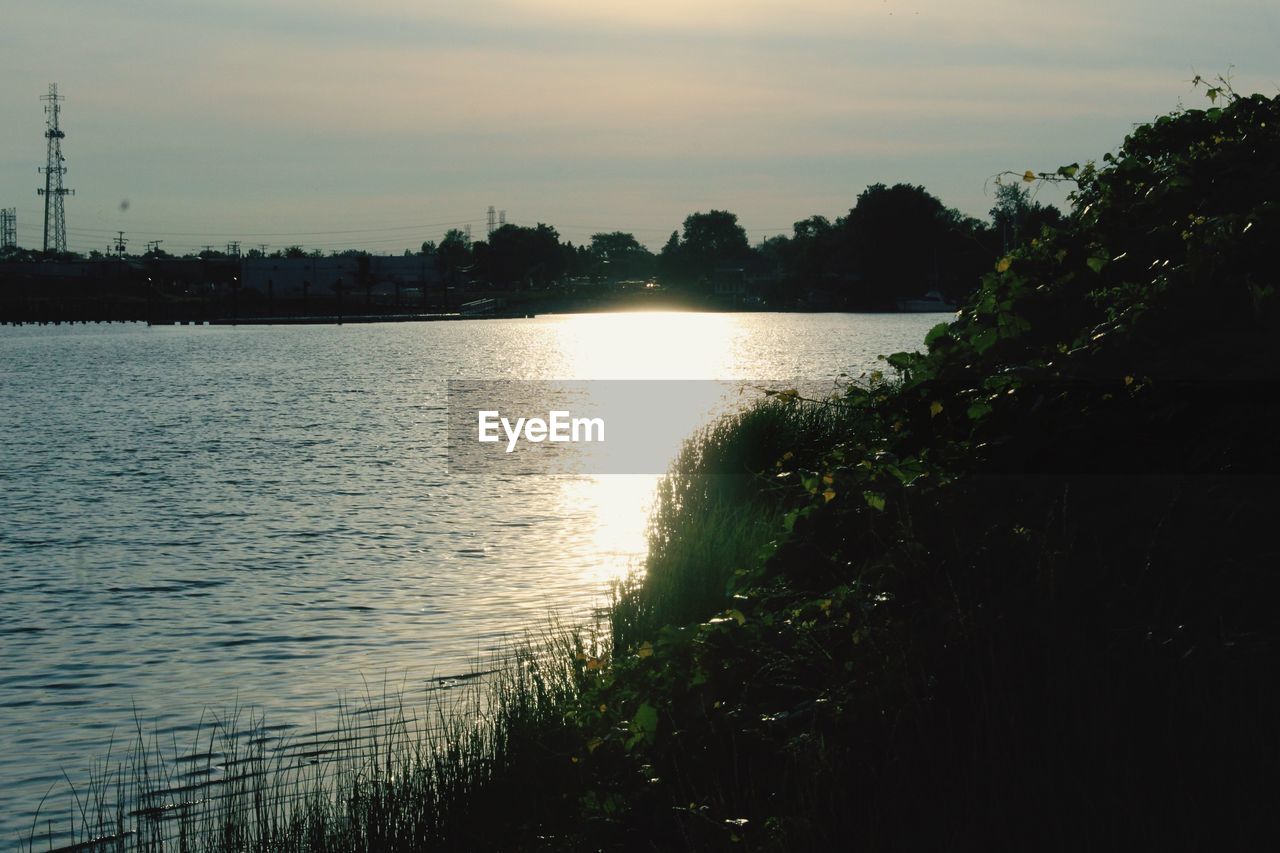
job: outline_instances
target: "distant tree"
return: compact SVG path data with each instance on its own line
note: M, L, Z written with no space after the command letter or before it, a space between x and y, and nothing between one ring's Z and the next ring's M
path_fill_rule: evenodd
M461 283L464 274L471 270L474 262L474 255L472 246L464 232L458 229L450 229L435 249L437 270L445 279L446 283L455 285Z
M646 278L653 274L656 263L656 257L630 233L617 231L593 234L588 252L593 273L617 279L639 279Z
M826 274L834 269L832 262L839 254L838 229L825 217L818 214L793 223L793 235L785 248L784 254L786 274L794 289L801 290L824 287Z
M584 244L576 245L571 241L567 241L562 247L565 265L565 275L572 277L596 274L597 263L588 245Z
M684 280L685 276L679 233L678 231L673 231L658 255L657 266L658 274L664 284L673 284Z
M778 259L781 272L780 301L814 297L833 307L860 308L891 307L894 298L917 295L933 288L958 299L977 285L981 275L993 265L998 248L986 223L945 206L922 187L902 184L891 187L876 183L861 193L849 215L832 222L819 214L794 223L791 238L769 240L759 248L772 259Z
M1056 227L1062 223L1062 214L1056 207L1042 204L1031 199L1029 188L1015 183L1001 183L996 185L995 194L996 201L990 212L993 227L1001 242L1002 251L1006 253L1029 239L1038 235L1045 226Z
M294 246L290 246L283 250L283 256L290 259L303 258L308 256L306 250L299 246L295 245Z
M882 307L890 305L894 297L917 295L938 285L945 261L940 252L948 225L948 212L942 202L919 185L899 184L890 187L877 183L862 191L844 223L844 241L852 256L858 280L850 296L855 304L864 307Z
M509 224L501 226L490 235L485 250L477 254L477 260L482 266L482 273L495 285L504 286L517 285L544 286L563 275L568 265L556 229L540 222L535 228Z
M750 248L745 230L738 224L737 216L729 211L712 210L705 213L700 212L689 215L684 222L682 235L676 253L679 259L678 267L686 282L709 281L717 268L741 266L750 258Z
M420 254L425 255L429 255L434 254L437 250L437 244L431 240L427 240L422 242L420 249ZM409 254L408 249L405 254Z
M754 248L754 253L768 266L780 272L785 266L787 257L790 251L791 239L785 235L775 235L761 240Z
M38 253L34 250L26 249L16 246L9 247L0 247L0 261L33 261Z

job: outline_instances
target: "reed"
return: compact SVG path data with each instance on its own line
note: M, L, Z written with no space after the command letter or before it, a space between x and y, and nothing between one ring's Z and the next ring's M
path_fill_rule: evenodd
M546 757L563 748L563 709L577 697L579 675L572 663L580 653L602 654L595 629L569 630L558 626L526 639L475 677L431 683L419 694L387 689L338 708L332 725L317 723L310 731L270 725L264 715L243 707L202 718L190 731L163 735L137 722L128 748L97 763L82 787L66 780L75 801L74 819L62 822L38 814L22 847L30 851L422 850L496 848L523 824L542 823L567 782L548 778Z

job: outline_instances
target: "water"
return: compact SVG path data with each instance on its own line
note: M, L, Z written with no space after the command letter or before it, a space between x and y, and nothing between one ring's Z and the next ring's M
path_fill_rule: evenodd
M206 707L258 706L273 722L309 722L318 711L388 682L408 686L468 671L513 632L544 624L551 609L573 620L598 603L602 587L641 560L652 477L555 478L445 473L445 383L448 379L827 378L876 368L876 355L917 347L937 315L655 314L563 315L529 320L342 326L151 328L136 325L0 328L0 828L0 847L27 833L39 799L55 785L44 812L63 820L70 806L59 780L81 781L112 737L127 742L136 714L148 729L191 725Z

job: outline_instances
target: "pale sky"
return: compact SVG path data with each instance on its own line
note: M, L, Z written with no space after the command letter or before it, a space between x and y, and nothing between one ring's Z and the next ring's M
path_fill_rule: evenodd
M17 207L19 245L39 248L42 223L43 95L52 81L66 98L62 115L70 248L101 249L122 229L134 251L156 238L174 252L228 242L399 253L466 223L482 239L489 204L518 224L550 223L576 243L599 231L628 230L656 250L690 212L715 208L734 211L754 242L813 214L843 216L868 183L917 182L966 213L984 217L991 206L989 178L1002 170L1047 169L1113 151L1132 126L1176 107L1205 104L1189 80L1231 71L1238 91L1280 92L1280 3L1275 0L1083 0L1070 5L1036 0L794 0L654 0L490 0L483 2L284 0L43 0L0 5L0 207Z

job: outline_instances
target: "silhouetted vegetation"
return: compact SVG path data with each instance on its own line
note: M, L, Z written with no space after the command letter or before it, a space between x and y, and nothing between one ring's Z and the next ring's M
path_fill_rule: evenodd
M967 296L1000 253L1033 238L1062 219L1058 210L1032 201L1025 186L997 183L991 224L959 213L919 186L874 184L861 193L848 214L833 221L817 215L795 223L792 235L777 235L752 246L735 213L719 210L691 213L656 255L628 231L594 233L589 244L562 242L554 226L503 224L481 241L453 228L438 242L424 241L416 255L431 258L429 279L413 282L419 292L437 286L440 293L378 306L371 293L378 280L366 271L354 286L367 288L363 307L373 313L418 313L480 298L512 294L532 310L582 309L617 304L600 298L661 284L668 303L701 308L795 310L892 310L896 301L935 290L954 300ZM10 248L0 258L0 319L23 321L111 319L210 319L231 317L231 282L245 282L232 267L269 260L295 262L327 258L370 256L361 250L315 251L296 245L270 251L255 247L241 255L232 243L226 250L210 247L179 257L152 246L142 255L55 255ZM336 309L336 282L322 284L312 276L305 299L269 295L285 313L332 315ZM246 284L238 314L261 307L254 300L268 295Z
M1072 214L997 260L955 322L933 328L925 352L888 355L885 372L856 378L830 400L805 400L784 388L760 408L713 427L687 445L660 491L646 573L619 587L608 634L522 661L496 694L496 711L382 774L356 774L270 837L270 846L324 849L868 849L1270 849L1280 835L1273 799L1280 748L1280 548L1270 527L1280 508L1276 424L1280 320L1273 249L1280 241L1280 98L1240 97L1214 86L1211 109L1181 111L1135 129L1115 155L1028 178L1074 182ZM870 188L865 212L899 208L946 241L948 214L912 188ZM792 239L852 248L836 224L808 220Z
M657 848L882 849L1249 849L1274 843L1279 826L1270 801L1280 740L1280 621L1275 617L1277 546L1267 523L1280 509L1275 424L1280 312L1270 248L1279 239L1280 100L1256 96L1167 116L1138 129L1100 167L1071 165L1045 177L1075 181L1075 211L1064 224L1003 258L956 321L931 331L927 354L891 355L892 376L869 375L832 401L806 403L789 396L690 446L661 498L648 573L623 589L614 612L614 662L586 693L584 716L585 761L600 768L595 784L612 793L619 839ZM755 555L703 545L731 538L760 547Z

